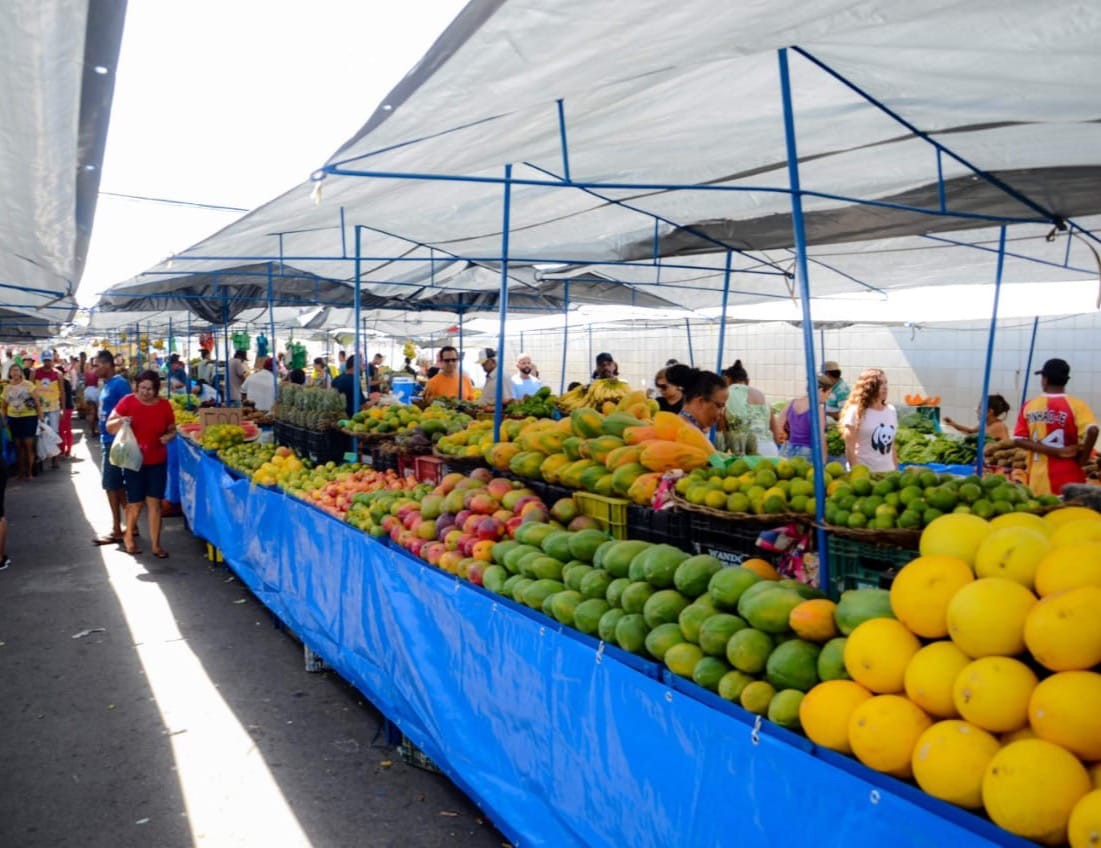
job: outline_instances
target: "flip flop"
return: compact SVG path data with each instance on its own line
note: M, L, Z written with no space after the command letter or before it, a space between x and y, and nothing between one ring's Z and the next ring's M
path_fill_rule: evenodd
M162 551L154 551L153 554L156 558L161 559L166 559L169 557L169 553L166 551L160 550Z
M124 551L128 554L132 556L137 556L142 554L142 550L136 547L132 548L133 549L124 547Z
M92 544L99 546L116 544L120 544L124 542L123 536L105 535L103 536L97 537L92 540Z

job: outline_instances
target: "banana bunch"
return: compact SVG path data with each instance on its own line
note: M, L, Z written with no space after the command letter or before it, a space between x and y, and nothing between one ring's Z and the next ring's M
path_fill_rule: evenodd
M558 405L563 411L570 412L586 406L585 400L587 387L583 386L578 386L573 389L560 396L557 401Z
M403 347L403 356L410 359L416 358L416 348L411 340L405 340Z
M558 398L558 404L565 411L569 412L584 407L589 407L601 410L607 402L616 406L626 397L632 394L630 386L627 382L616 379L595 380L587 386L577 387Z

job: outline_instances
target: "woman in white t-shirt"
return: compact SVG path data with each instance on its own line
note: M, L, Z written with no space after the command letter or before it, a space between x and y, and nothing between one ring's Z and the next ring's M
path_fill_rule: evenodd
M850 468L862 464L872 471L896 471L898 464L895 437L898 425L897 412L894 406L887 403L888 383L885 373L879 369L866 369L859 376L839 416L840 427L845 441L847 462Z

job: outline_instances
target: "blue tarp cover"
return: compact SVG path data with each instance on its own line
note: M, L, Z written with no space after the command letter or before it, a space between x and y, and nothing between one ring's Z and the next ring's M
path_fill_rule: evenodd
M231 476L222 463L184 442L179 450L182 508L195 533L217 546L238 576L304 642L358 688L479 805L515 845L530 846L705 846L819 843L935 848L942 846L1028 845L975 816L938 802L910 786L875 773L764 721L755 732L753 716L656 666L584 636L388 546L294 498Z

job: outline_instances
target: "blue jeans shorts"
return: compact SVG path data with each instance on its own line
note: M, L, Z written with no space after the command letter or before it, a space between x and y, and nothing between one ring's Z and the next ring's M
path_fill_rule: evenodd
M137 471L123 470L123 479L125 486L127 503L132 504L142 503L146 498L163 499L166 491L167 473L167 462L151 465L145 464Z

